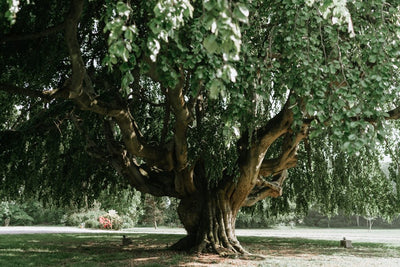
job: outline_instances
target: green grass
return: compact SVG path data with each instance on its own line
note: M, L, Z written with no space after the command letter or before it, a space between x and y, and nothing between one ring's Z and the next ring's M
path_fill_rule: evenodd
M129 234L134 244L127 246L121 246L121 234L30 234L28 235L0 235L0 266L145 266L188 266L192 263L196 263L200 266L216 265L223 266L307 266L307 264L323 264L333 259L344 259L358 262L364 259L379 261L380 260L393 260L400 259L400 248L377 243L353 243L354 249L339 248L339 241L310 240L291 238L243 237L239 238L243 246L254 254L264 255L265 259L253 257L229 257L223 258L212 255L203 255L199 257L192 255L170 251L165 248L177 241L182 236L176 235L150 234Z

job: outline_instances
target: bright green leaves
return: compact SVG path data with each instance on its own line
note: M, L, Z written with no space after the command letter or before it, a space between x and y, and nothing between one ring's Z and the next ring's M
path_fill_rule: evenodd
M328 19L329 16L333 24L340 24L347 23L348 27L347 28L350 37L355 37L355 33L352 20L351 15L347 7L347 0L307 0L306 3L310 6L314 5L315 3L319 4L319 9L324 19Z
M203 44L208 53L213 54L222 54L224 61L235 61L239 60L239 55L241 47L241 34L239 24L239 22L248 22L249 11L245 5L241 3L237 3L234 8L233 13L227 0L205 0L203 3L203 7L208 12L204 15L203 22L206 28L212 33L204 39Z
M121 71L122 75L121 85L124 95L128 95L130 91L129 87L133 80L133 76L130 71L131 71L136 63L136 58L140 53L138 45L135 43L137 35L137 29L135 24L129 24L132 11L131 7L123 2L119 1L114 5L110 5L108 12L110 17L106 18L106 25L103 32L109 32L108 41L109 48L108 49L108 55L103 59L103 63L108 67L110 71L113 70L114 65L120 64L119 70Z
M117 2L116 9L116 13L117 11L118 16L123 17L124 17L128 18L130 15L132 10L128 5L123 2Z
M240 3L238 3L234 9L233 16L239 21L244 23L248 23L249 10L248 9L244 4Z
M327 131L331 132L336 141L340 141L346 151L355 152L364 146L374 147L374 139L387 110L393 108L399 100L399 95L395 93L399 75L399 56L398 33L388 21L396 20L397 15L389 7L377 2L356 7L354 2L338 1L311 1L313 5L297 8L292 4L296 1L286 1L285 10L277 10L276 15L280 12L288 18L286 22L282 23L272 43L272 48L282 53L284 60L280 60L282 72L280 79L297 96L291 105L294 113L295 123L294 128L298 127L304 118L312 118L311 133L313 137ZM354 35L348 34L350 25L354 20ZM382 10L385 16L379 14L373 10ZM370 122L373 120L377 122L373 128ZM320 12L325 13L323 18Z
M221 76L225 81L230 82L236 82L236 78L238 74L235 68L230 65L227 64L223 66L222 71L222 76Z
M5 16L9 21L11 25L15 23L16 21L16 16L19 11L20 0L6 0L9 7L10 8L6 11Z
M155 62L160 51L160 41L169 42L169 38L176 39L175 42L179 43L178 37L176 31L180 28L185 24L185 19L189 19L193 17L193 7L188 0L164 0L157 2L153 10L154 14L154 18L150 21L149 26L151 30L153 35L150 36L148 40L148 47L150 51L150 57L153 62Z
M148 41L147 45L149 49L151 52L150 59L154 62L156 61L158 53L159 53L161 47L159 41L156 39L152 38Z
M219 94L224 95L226 89L224 83L219 79L215 79L211 81L209 87L209 95L211 99L217 99L219 95Z
M210 35L204 39L203 43L204 47L207 51L207 52L212 54L216 52L219 46L217 42L217 36L213 35Z
M227 92L225 84L234 83L236 82L236 77L237 79L238 74L236 70L233 66L229 64L225 64L221 68L217 69L216 74L214 79L210 81L208 85L209 93L209 97L212 99L217 99L219 95L226 101Z
M201 60L201 55L197 54L191 54L190 40L193 36L185 36L185 32L191 27L195 28L195 20L192 21L194 9L189 0L163 0L157 1L152 9L153 16L147 24L148 30L148 35L146 39L146 45L148 49L150 60L156 63L158 71L159 79L163 86L171 88L175 87L178 82L180 75L178 69L183 67L185 69L193 68L194 64ZM142 73L145 73L142 68Z
M238 3L233 4L233 8L226 0L203 0L203 6L206 11L202 19L202 22L209 34L204 36L203 42L203 46L207 53L214 57L221 56L223 61L221 64L215 64L215 72L212 76L210 82L208 83L209 95L211 99L216 99L220 95L226 100L227 93L225 84L235 83L238 73L234 66L231 62L238 61L242 43L242 37L239 25L239 22L248 23L249 10L243 3Z
M107 22L103 32L109 32L108 42L109 48L108 52L109 52L108 56L104 60L105 65L112 69L112 65L115 65L120 59L123 62L128 62L131 56L130 52L138 52L139 50L137 46L134 42L137 34L137 29L135 25L125 25L129 19L131 11L132 11L130 7L122 2L118 2L115 8L110 12L118 15L116 16L112 16L110 21Z

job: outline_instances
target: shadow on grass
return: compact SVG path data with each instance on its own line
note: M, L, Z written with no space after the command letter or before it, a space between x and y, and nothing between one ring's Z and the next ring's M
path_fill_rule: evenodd
M198 256L167 250L168 247L180 239L182 235L146 234L133 234L129 236L133 242L127 246L122 246L122 234L43 234L21 235L2 235L0 241L0 266L124 266L191 266L195 263L199 266L221 265L226 266L233 265L240 266L255 266L264 264L260 258L254 257L227 257L223 258L212 254L205 254ZM389 247L383 244L371 243L355 243L353 249L339 248L339 241L311 240L291 238L241 237L239 238L242 244L252 253L265 256L269 259L316 258L320 257L341 256L362 258L381 257L400 257L400 247Z

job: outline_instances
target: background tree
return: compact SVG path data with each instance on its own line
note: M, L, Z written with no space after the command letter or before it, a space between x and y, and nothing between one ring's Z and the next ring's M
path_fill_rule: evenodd
M366 146L370 148L373 140L389 120L399 119L400 114L398 82L399 60L399 1L370 1L366 2L286 0L282 1L252 1L245 4L239 1L212 0L191 2L184 0L150 1L70 0L53 2L38 0L34 2L3 1L0 5L2 29L0 63L1 117L1 191L10 195L36 195L45 199L54 197L65 203L82 200L82 196L94 197L109 186L125 188L129 184L141 192L181 199L178 212L188 235L173 247L177 249L211 250L220 253L226 251L245 253L234 234L235 220L240 207L253 205L264 198L282 196L284 182L288 177L288 169L296 166L298 145L305 138L317 136L322 132L329 132L334 140L340 140L342 149L355 152ZM326 192L311 175L304 187L318 193L314 196L317 200ZM341 200L332 195L331 206ZM322 184L329 185L333 178Z
M169 205L169 200L166 198L159 198L149 195L145 195L142 199L144 212L141 218L141 223L146 225L150 225L157 229L159 224L163 223L164 221L164 214Z

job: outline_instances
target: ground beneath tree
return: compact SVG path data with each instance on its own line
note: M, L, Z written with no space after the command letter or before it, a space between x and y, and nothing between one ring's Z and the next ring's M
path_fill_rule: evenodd
M400 246L400 229L374 229L370 230L366 229L349 229L327 228L301 228L279 227L281 228L265 229L236 229L237 236L251 236L268 237L291 238L300 238L318 240L341 240L343 237L354 242L366 242L392 244ZM24 234L47 233L103 233L107 232L126 234L134 233L163 234L186 234L185 230L181 228L167 228L161 227L156 229L152 228L142 227L133 228L119 231L94 229L85 229L73 227L53 226L12 226L8 227L0 227L0 234Z
M37 263L41 266L54 266L50 261L57 261L57 265L70 266L124 266L251 266L292 266L296 267L309 266L400 266L400 230L384 230L336 229L301 229L297 228L263 229L256 230L250 229L237 231L241 244L253 255L247 256L229 255L225 257L209 254L194 255L185 253L167 250L169 246L181 238L184 230L176 228L161 228L157 229L149 228L137 228L121 231L112 231L81 229L70 227L0 227L0 234L10 234L0 240L8 240L0 249L0 264L2 255L9 257L3 266L17 266L11 264L26 258L38 259L45 258ZM344 237L353 241L354 248L348 249L339 247L339 240ZM122 246L121 241L122 234L126 234L132 241L130 245ZM51 233L55 235L34 235L34 233ZM61 235L57 233L69 233ZM25 234L18 236L13 234Z

